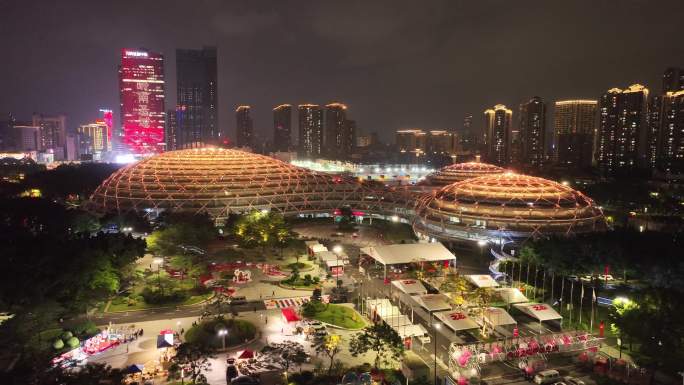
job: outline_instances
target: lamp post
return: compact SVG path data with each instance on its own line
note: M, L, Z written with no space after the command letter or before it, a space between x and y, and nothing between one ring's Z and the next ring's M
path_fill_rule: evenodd
M226 335L228 334L228 330L226 329L220 329L218 332L218 334L221 338L222 336L222 349L224 350L226 349L225 342Z
M434 337L434 385L438 385L437 376L437 331L441 329L441 323L434 323L433 325Z

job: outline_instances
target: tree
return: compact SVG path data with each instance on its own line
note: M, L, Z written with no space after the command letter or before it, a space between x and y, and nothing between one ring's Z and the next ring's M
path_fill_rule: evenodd
M212 349L209 346L192 343L181 343L176 350L176 354L171 360L171 365L169 368L169 379L179 379L182 370L195 384L207 384L207 379L203 372L211 370L210 358L214 358Z
M278 246L281 250L282 255L282 248L292 241L294 237L291 230L281 214L273 212L252 211L252 212L244 216L237 220L234 226L233 231L239 242L244 247L250 248L259 246L265 249L268 246Z
M332 371L335 357L340 351L340 335L327 335L324 340L324 342L316 347L316 350L321 353L324 353L330 360L328 371L328 375L330 375Z
M308 356L302 344L292 341L284 341L286 342L272 344L264 348L265 351L273 351L277 353L280 363L284 367L286 376L292 363L293 364L301 365L307 361Z
M470 301L476 304L479 314L482 318L482 331L483 335L486 335L486 327L487 323L484 320L485 311L490 305L492 301L493 293L493 289L484 287L482 288L478 288L473 291L471 296Z
M377 370L380 362L387 364L390 359L399 360L403 352L404 348L402 339L397 332L384 322L380 322L367 327L363 331L358 333L351 338L349 350L354 357L367 352L372 351L376 353L376 357L374 361L374 366Z
M456 272L449 271L439 288L441 292L449 293L453 293L452 298L455 304L460 305L464 303L464 299L463 295L467 289L467 282L465 278Z

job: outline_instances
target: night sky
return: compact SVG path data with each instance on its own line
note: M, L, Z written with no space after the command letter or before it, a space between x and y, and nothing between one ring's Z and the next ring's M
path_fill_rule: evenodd
M325 103L335 100L347 103L350 116L364 132L378 131L386 140L398 128L420 127L425 129L461 127L464 114L473 113L479 126L483 109L500 102L512 107L536 94L550 101L559 98L596 98L610 87L625 87L637 81L660 93L662 72L666 66L684 66L684 41L682 37L684 1L598 1L513 1L399 0L377 1L236 1L202 0L72 1L0 0L0 113L12 112L19 119L29 119L32 112L65 113L70 129L97 117L99 107L113 108L118 125L119 104L117 72L122 47L143 47L166 54L167 110L175 105L175 49L218 45L220 125L234 138L234 109L237 104L252 104L256 130L271 133L273 106L282 103Z

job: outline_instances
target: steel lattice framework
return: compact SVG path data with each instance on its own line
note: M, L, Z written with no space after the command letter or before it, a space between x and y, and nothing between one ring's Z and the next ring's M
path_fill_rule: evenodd
M404 214L412 208L415 203L412 196L403 191L386 189L371 188L355 179L337 177L317 173L265 156L232 149L205 148L173 151L153 156L119 170L102 183L91 197L90 205L94 211L103 212L113 211L120 212L134 211L138 212L167 210L200 213L205 212L217 219L222 219L233 213L242 213L262 209L275 210L287 215L307 214L330 212L336 208L348 205L358 210L365 210L370 213L393 214Z
M543 234L566 234L604 230L606 226L602 211L590 198L571 188L552 181L536 177L506 172L498 174L479 177L448 185L432 193L424 195L419 201L414 226L417 232L441 239L506 237L515 238L537 237Z
M438 186L443 186L473 178L482 176L498 174L505 172L506 170L500 167L486 163L476 162L466 162L446 166L426 177L427 184Z

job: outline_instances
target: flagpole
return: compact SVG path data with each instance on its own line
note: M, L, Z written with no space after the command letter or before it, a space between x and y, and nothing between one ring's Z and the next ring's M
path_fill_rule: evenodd
M594 312L594 302L596 301L595 288L596 287L592 287L592 293L591 312L590 329L590 333L593 333Z
M580 302L579 313L579 322L581 328L582 316L582 309L584 293L584 287L582 283L581 286Z
M572 324L572 314L573 300L572 295L573 297L574 285L574 281L571 282L570 299L568 303L569 315L569 323Z
M565 280L564 276L561 276L562 284L560 298L560 305L559 307L562 315L563 310L564 300L563 294L564 296L564 286Z

